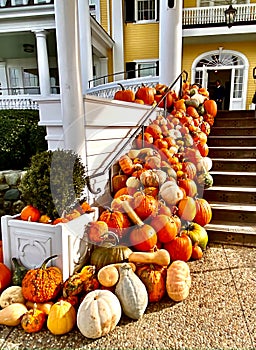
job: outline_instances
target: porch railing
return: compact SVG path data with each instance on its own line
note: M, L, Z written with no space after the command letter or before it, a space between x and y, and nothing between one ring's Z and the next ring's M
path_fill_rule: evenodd
M201 7L185 8L183 10L183 28L189 27L210 26L222 25L226 25L225 12L229 5L224 6ZM237 10L234 25L245 24L253 24L256 20L256 4L242 4L244 5L239 4L235 5L234 3L233 7Z

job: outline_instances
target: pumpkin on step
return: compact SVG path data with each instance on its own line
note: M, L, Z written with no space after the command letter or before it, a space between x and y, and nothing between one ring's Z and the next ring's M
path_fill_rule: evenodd
M37 302L44 302L49 301L55 298L58 294L61 288L63 280L62 273L60 269L56 267L50 266L52 267L47 267L47 263L54 258L58 256L56 255L47 258L39 268L31 269L27 272L22 281L22 292L25 299L30 301Z
M118 299L115 294L110 291L106 290L96 290L87 294L80 305L78 309L77 316L77 325L80 331L85 337L94 339L99 338L106 335L114 329L118 323L121 317L122 311L120 303Z
M22 328L28 333L34 333L40 331L43 327L45 323L46 319L46 314L42 311L37 308L37 304L35 303L33 308L31 309L22 316L21 323Z
M129 89L125 89L123 85L119 83L118 84L121 88L121 90L116 91L114 96L114 100L117 100L129 102L134 102L135 99L135 95L134 91Z

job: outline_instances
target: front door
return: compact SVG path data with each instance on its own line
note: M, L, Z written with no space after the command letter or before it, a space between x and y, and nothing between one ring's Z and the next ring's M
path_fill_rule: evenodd
M220 80L225 89L225 95L223 109L225 110L229 110L230 104L231 81L231 69L222 69L216 70L218 69L211 69L213 70L208 70L208 83L207 88L209 92L211 98L213 98L213 94L215 86L216 80Z

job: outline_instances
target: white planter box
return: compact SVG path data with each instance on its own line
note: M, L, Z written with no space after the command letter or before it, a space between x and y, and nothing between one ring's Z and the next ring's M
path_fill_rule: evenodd
M19 215L15 216L6 215L1 218L2 235L4 258L4 263L10 268L12 268L11 258L16 257L23 265L29 269L39 267L46 258L55 254L59 256L52 260L52 265L59 267L63 273L63 279L68 278L73 272L75 264L74 262L78 261L79 257L83 252L79 252L79 248L80 238L83 237L85 227L89 222L96 221L98 217L98 208L93 208L94 212L83 215L67 223L54 225L18 220Z

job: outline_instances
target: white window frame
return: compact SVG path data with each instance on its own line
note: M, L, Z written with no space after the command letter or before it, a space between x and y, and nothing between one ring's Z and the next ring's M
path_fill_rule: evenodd
M139 23L152 22L156 22L157 20L157 15L158 11L157 4L157 0L152 0L156 3L154 4L155 6L155 18L153 19L146 19L140 20L138 14L138 2L141 1L148 1L146 0L135 0L135 21Z
M228 2L224 0L221 2L223 2L222 4L218 3L217 4L215 0L208 0L208 2L210 4L206 4L202 5L202 2L206 2L207 0L197 0L197 7L208 7L221 6L225 6L229 4ZM250 0L243 0L244 5L245 4L249 4L250 2ZM237 0L232 0L232 4L234 5L237 4Z

